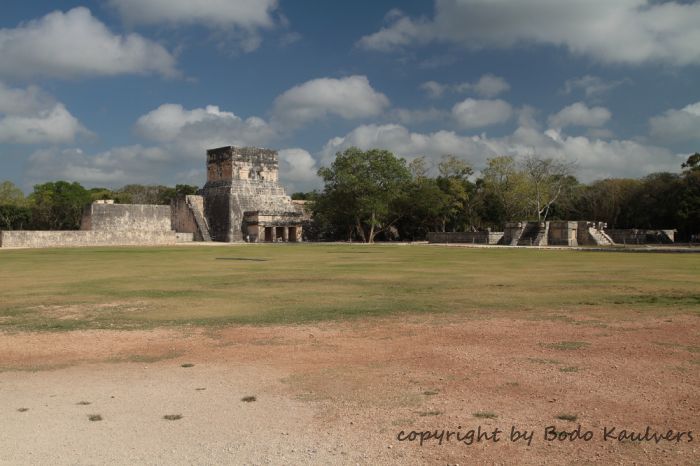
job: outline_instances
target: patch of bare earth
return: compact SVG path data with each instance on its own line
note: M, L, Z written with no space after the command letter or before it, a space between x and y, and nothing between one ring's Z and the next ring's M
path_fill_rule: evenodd
M3 440L0 463L118 463L393 464L515 463L519 464L634 463L694 464L699 456L700 320L692 316L648 317L606 323L590 320L561 321L554 320L427 318L414 317L294 326L157 329L152 331L81 331L65 333L10 334L0 337L0 436ZM693 431L693 442L686 433L678 440L617 440L621 430L645 433L648 425L650 435ZM580 425L581 436L591 430L592 440L545 440L545 431L573 431ZM531 441L511 441L511 428L534 433ZM480 429L483 437L470 444L470 431ZM424 433L445 431L441 442ZM99 413L103 421L90 423L87 416ZM177 414L177 421L162 419Z

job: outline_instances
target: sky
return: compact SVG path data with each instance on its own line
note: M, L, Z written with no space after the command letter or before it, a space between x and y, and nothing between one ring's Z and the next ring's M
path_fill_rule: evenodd
M279 150L280 179L289 192L319 189L318 167L331 165L336 153L352 146L385 149L409 160L422 155L434 167L443 155L452 154L470 163L478 173L492 157L503 155L555 158L574 164L576 176L583 182L612 177L641 177L656 171L679 172L681 163L700 148L700 1L616 0L383 0L340 2L321 0L116 0L92 1L4 0L0 8L0 180L10 180L29 193L36 183L59 180L77 181L87 187L117 188L130 183L204 185L206 149L230 145L267 147Z

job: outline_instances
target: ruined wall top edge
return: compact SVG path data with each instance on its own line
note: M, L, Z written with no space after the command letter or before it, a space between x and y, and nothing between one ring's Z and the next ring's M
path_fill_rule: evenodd
M246 147L226 146L207 150L207 163L219 163L230 160L235 161L247 162L255 164L277 164L277 151L271 149L252 147Z

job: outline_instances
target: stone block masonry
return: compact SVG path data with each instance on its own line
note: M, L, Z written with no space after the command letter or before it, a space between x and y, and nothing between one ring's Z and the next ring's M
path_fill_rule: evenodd
M187 236L178 235L171 228L171 210L169 206L151 205L131 205L96 202L87 207L84 211L80 231L0 231L0 247L21 247L28 248L131 245L167 245L186 240Z
M286 194L283 187L278 183L278 166L277 151L251 147L237 147L227 146L207 151L207 182L201 192L204 199L204 210L212 240L224 242L238 242L247 240L262 241L288 240L290 227L295 228L293 238L301 237L301 213ZM265 224L263 228L287 228L287 236L272 234L270 230L259 232L253 227L260 226L261 216L276 220L280 224Z
M143 245L165 245L174 244L179 241L174 231L162 231L164 232L131 230L118 232L102 231L0 231L0 247L7 248L36 248L59 247L102 246Z
M171 206L163 205L110 204L94 203L86 207L82 217L81 230L106 231L116 232L137 230L161 232L171 230Z

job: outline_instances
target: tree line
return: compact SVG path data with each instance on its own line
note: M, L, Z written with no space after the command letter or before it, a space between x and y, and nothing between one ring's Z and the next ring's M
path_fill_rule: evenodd
M198 187L179 183L174 188L160 185L148 185L130 184L116 190L104 188L95 188L87 189L77 182L57 181L35 185L31 194L25 197L24 192L10 181L0 182L0 230L79 230L84 207L96 200L111 199L118 203L129 204L169 204L171 199L180 194L196 194Z
M560 161L532 156L519 160L509 156L492 157L477 178L468 162L447 154L432 168L425 157L414 158L410 163L386 150L350 148L337 154L332 166L319 168L318 174L325 185L321 191L293 194L291 198L308 200L313 218L305 227L305 235L312 240L349 240L371 242L378 240L423 240L430 231L473 231L486 229L501 230L506 222L524 220L585 220L606 222L610 228L678 229L678 240L689 240L700 233L700 153L692 154L682 165L682 173L652 173L640 179L612 178L586 183L579 182L573 174L575 167ZM197 187L183 184L174 186L130 184L116 190L101 188L87 189L75 182L58 181L38 184L27 197L13 182L0 182L0 230L67 230L79 228L84 207L95 200L114 199L116 203L137 204L168 204L176 195L197 193Z
M610 228L678 229L678 239L687 240L700 232L700 153L692 154L682 166L682 173L652 173L640 179L618 178L603 179L588 184L579 182L573 174L575 166L557 160L532 156L519 160L509 156L499 156L489 159L485 168L477 178L469 164L452 155L446 155L433 167L429 167L426 157L418 157L409 163L388 151L376 149L363 151L354 147L337 154L332 166L319 169L318 174L324 182L323 190L306 193L295 193L292 198L309 200L314 219L306 229L312 240L352 240L372 242L376 239L423 240L430 231L474 231L488 229L501 230L506 222L525 220L585 220L606 222Z

